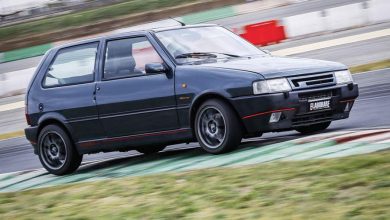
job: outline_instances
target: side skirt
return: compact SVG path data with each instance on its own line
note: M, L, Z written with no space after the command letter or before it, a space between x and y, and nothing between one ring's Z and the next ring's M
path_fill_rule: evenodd
M125 151L132 150L138 147L145 147L157 145L168 145L188 142L193 141L193 137L192 132L190 128L182 128L178 129L146 133L124 136L104 138L100 139L90 140L77 142L76 146L80 154L86 154L102 152L121 151Z

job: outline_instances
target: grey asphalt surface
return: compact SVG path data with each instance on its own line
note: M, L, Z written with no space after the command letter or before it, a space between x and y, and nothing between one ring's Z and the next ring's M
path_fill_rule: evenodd
M34 67L36 67L39 63L42 57L43 56L36 56L38 57L34 57L16 61L10 62L1 63L0 66L0 74L14 71L26 69Z
M354 80L359 84L360 90L360 95L354 106L349 119L333 122L328 131L343 130L347 129L354 130L369 128L386 127L390 127L390 114L387 109L390 109L390 69L384 69L367 73L354 75ZM29 169L39 169L41 166L37 156L33 154L32 146L23 137L0 141L0 173L19 171ZM295 138L302 137L300 134L294 131L288 132L268 133L252 142L251 144L260 146L266 142L272 140L278 142L288 140ZM107 153L103 153L88 155L84 156L84 162L98 161L114 158L118 158L128 157L129 159L133 156L138 154L134 151L119 153L120 152ZM188 145L184 144L169 147L168 150L198 147L198 143L192 143Z

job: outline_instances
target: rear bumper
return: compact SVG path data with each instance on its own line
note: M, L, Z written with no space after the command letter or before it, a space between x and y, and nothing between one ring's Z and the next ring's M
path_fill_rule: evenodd
M299 127L324 122L348 118L351 109L355 100L358 96L358 88L357 84L351 84L349 85L327 87L316 89L292 91L287 93L280 93L236 98L231 100L237 111L248 133L253 133L275 131L290 130ZM309 111L309 98L321 94L331 94L330 99L330 108L325 110ZM271 113L281 112L281 119L277 122L270 123Z
M25 128L25 135L27 140L31 143L34 148L34 153L37 154L37 147L38 131L38 126L30 126L32 127Z

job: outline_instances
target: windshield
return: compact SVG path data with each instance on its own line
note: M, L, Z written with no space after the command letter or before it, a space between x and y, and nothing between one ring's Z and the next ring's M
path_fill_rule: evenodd
M157 36L162 43L179 64L190 63L212 59L227 59L241 57L247 57L257 55L265 55L265 53L231 32L221 27L211 26L213 27L196 27L179 29L163 31L156 33Z

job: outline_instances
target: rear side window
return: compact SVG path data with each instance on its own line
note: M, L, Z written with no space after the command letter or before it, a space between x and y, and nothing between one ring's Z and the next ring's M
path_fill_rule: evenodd
M135 37L126 39L112 40L107 42L107 47L105 55L104 78L106 79L139 76L145 75L145 65L151 63L163 63L161 58L146 37Z
M76 46L59 50L54 60L50 66L47 72L43 81L43 87L52 87L68 85L75 84L85 83L94 81L94 70L98 43L85 44L84 45Z

